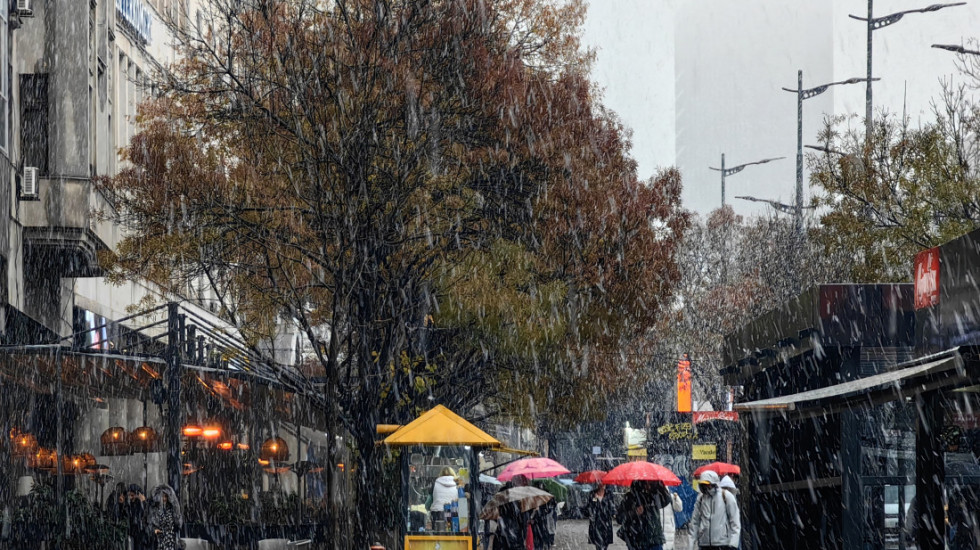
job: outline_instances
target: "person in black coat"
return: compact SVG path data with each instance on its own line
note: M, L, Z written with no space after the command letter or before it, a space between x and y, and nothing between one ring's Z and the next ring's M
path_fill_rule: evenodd
M127 487L125 483L120 482L115 485L115 489L111 492L106 501L106 510L108 517L114 521L126 521L128 517L128 510Z
M146 498L141 487L135 484L131 484L128 489L128 498L126 508L126 517L129 524L128 529L128 533L133 542L133 546L134 550L146 550L149 546L149 539L147 535L145 527L146 505Z
M605 494L606 490L605 485L600 484L593 492L586 508L589 519L588 542L596 547L596 550L604 550L613 543L613 518L615 514L615 508L611 498Z
M533 542L534 550L550 550L554 544L557 524L557 502L553 499L544 504L530 513L531 518L530 522L533 536Z
M515 502L504 504L499 509L500 517L498 518L493 547L494 550L525 550L527 538L528 514L521 511L519 505Z
M622 525L619 533L620 537L625 541L629 550L662 550L665 539L660 512L662 508L671 503L670 495L662 483L638 480L632 482L630 489L616 513L616 521Z

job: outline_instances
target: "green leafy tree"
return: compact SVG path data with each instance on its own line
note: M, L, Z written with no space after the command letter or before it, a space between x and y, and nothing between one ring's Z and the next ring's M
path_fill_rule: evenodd
M851 277L856 282L907 282L911 275L911 258L920 250L936 246L980 226L980 152L977 145L980 134L980 112L976 103L971 101L966 86L946 86L943 96L934 107L934 119L914 128L909 120L886 116L878 120L870 144L866 144L863 134L846 128L847 119L839 117L831 120L822 136L824 152L809 155L812 183L820 190L815 202L822 213L816 236L829 253L853 257Z

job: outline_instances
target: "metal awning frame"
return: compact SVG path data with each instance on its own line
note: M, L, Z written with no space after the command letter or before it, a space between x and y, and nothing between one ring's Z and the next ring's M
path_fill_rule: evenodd
M887 372L834 385L789 395L736 404L734 410L751 415L776 415L802 417L823 416L847 410L875 405L935 390L952 389L976 383L980 378L980 349L973 347L959 347L904 363Z

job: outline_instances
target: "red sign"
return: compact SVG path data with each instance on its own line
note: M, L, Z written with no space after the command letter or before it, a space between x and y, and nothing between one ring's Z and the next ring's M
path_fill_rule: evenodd
M686 353L678 363L677 372L677 408L678 412L692 412L692 384L690 367L691 363Z
M693 423L696 424L703 422L717 420L721 420L737 422L739 419L738 413L733 411L702 411L700 412L693 412Z
M927 308L938 304L940 295L939 286L940 268L939 251L938 247L919 252L914 258L914 279L915 309Z

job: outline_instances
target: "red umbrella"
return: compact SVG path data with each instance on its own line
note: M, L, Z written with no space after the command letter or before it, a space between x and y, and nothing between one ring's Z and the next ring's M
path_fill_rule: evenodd
M699 477L704 472L709 470L716 472L719 476L732 475L740 475L740 466L722 462L715 462L698 468L694 472L694 476Z
M586 483L584 484L600 483L607 474L605 471L599 470L591 470L589 471L583 472L577 475L573 480L577 483Z
M612 470L603 478L602 483L609 485L629 486L634 481L659 481L668 486L677 486L681 485L681 481L675 474L665 467L653 463L641 461L630 462L617 466Z
M500 481L510 481L515 475L524 474L528 479L554 477L556 476L570 473L570 471L559 463L551 459L542 457L532 458L517 460L506 467L496 478Z

